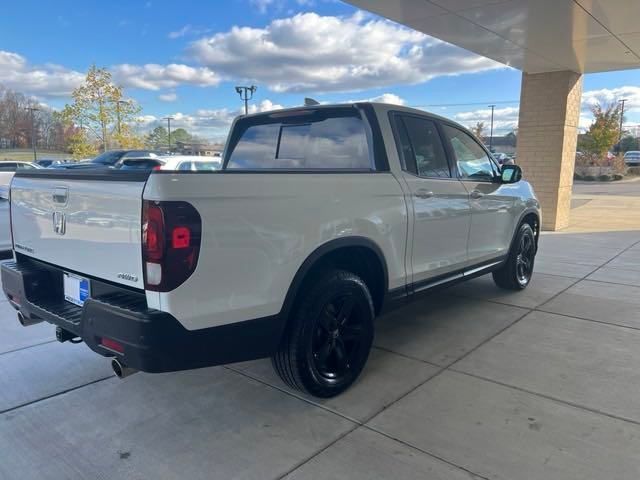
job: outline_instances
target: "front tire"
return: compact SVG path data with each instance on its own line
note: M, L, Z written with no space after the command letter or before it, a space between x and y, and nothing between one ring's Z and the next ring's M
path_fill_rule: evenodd
M338 395L351 386L359 376L367 360L373 340L375 315L372 298L366 285L358 276L344 270L332 270L320 276L301 297L290 320L278 350L272 357L272 363L279 376L289 387L303 391L313 396L326 398Z
M525 223L520 226L511 248L506 262L501 268L493 272L493 278L495 282L499 287L510 290L522 290L526 288L530 282L533 272L536 250L535 234L529 224Z

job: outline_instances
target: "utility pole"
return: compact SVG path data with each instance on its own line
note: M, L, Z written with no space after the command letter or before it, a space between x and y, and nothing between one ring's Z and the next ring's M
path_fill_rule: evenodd
M36 144L35 131L35 116L34 112L36 111L40 111L40 109L35 107L28 107L24 109L31 112L31 139L33 151L34 158L34 162L38 161L37 160Z
M623 132L623 128L624 114L625 104L627 100L628 99L622 99L618 101L621 105L620 123L619 130L619 142L621 141Z
M173 117L167 116L169 117L164 117L163 119L167 120L168 132L168 146L169 152L170 154L171 144L171 120L173 120Z
M497 105L493 104L488 106L491 108L491 115L490 132L489 145L489 149L492 153L493 152L492 147L493 136L494 120L494 110L496 106Z
M244 101L245 112L246 116L248 113L248 101L252 99L253 95L258 88L254 85L249 86L236 86L235 88L236 92L240 95L240 99Z

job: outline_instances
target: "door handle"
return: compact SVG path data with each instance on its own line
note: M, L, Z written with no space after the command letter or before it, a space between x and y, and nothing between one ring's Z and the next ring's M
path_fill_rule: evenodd
M414 194L415 197L423 199L428 199L433 197L434 195L435 194L431 191L427 191L426 189L418 189Z
M470 192L470 197L474 199L478 199L484 196L485 195L481 192L477 190L474 190Z

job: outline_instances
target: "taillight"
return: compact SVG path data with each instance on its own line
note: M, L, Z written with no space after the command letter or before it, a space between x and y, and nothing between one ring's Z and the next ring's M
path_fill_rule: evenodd
M142 227L143 243L147 259L153 261L161 261L164 255L164 224L163 211L159 205L151 202L145 202L143 209L143 229Z
M142 240L145 286L147 290L166 292L174 289L186 281L196 268L199 253L201 238L201 219L199 214L193 206L185 202L157 202L144 200L143 205L142 232Z

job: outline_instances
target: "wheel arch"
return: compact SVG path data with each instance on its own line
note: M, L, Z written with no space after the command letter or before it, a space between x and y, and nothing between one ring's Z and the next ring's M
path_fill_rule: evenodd
M522 212L515 226L509 246L509 252L511 252L515 241L521 226L525 223L529 224L533 230L535 239L536 252L537 252L541 226L539 211L534 208L528 208ZM505 263L508 257L508 253L505 259Z
M373 241L368 238L359 236L349 236L331 240L316 248L305 260L297 271L288 289L281 311L281 316L286 322L295 306L296 300L308 281L312 280L317 273L328 267L344 268L362 277L373 297L376 314L380 312L385 295L388 290L388 267L382 249Z

